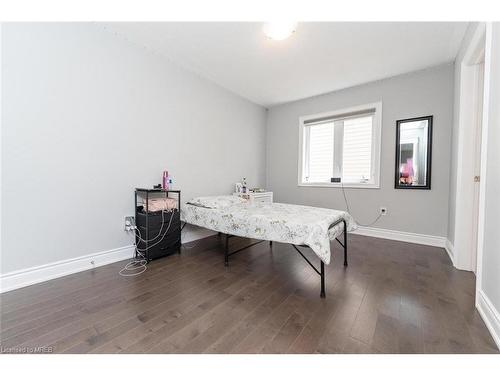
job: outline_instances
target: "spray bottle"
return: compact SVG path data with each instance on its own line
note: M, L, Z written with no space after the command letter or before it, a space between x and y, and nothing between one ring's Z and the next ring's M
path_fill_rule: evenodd
M168 171L164 171L163 173L162 184L162 189L165 190L169 190L169 182Z

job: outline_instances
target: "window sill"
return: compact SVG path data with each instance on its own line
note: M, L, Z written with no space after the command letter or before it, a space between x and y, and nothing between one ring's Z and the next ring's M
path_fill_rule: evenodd
M371 189L379 189L381 185L377 184L369 184L343 183L345 184L337 183L300 183L296 186L301 187L310 187L331 188L342 188L342 186L345 188L350 188Z

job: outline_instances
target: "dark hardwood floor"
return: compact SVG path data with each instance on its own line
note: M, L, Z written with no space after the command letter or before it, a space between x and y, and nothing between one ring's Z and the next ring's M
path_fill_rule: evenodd
M223 266L223 240L214 236L197 242L183 253L149 263L148 271L138 277L126 278L117 274L125 262L116 263L14 291L1 295L1 344L3 348L50 347L57 353L431 353L499 353L474 305L475 279L473 273L455 270L443 249L380 239L350 235L349 268L342 267L341 247L332 243L333 261L327 268L327 299L319 299L320 279L290 245L275 243L271 251L266 241L231 257L229 269ZM233 238L230 245L235 248L250 242L246 239ZM309 249L305 253L318 262Z

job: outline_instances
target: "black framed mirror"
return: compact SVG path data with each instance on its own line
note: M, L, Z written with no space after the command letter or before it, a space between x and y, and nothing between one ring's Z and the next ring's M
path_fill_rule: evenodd
M432 131L433 116L420 117L400 120L396 121L396 156L395 179L395 189L431 189Z

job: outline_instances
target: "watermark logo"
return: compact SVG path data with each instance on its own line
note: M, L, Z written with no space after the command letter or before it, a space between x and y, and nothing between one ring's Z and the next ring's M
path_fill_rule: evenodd
M0 346L0 353L3 354L35 354L39 353L44 354L48 354L53 353L54 349L52 346L24 347L26 346L12 347L6 347Z

